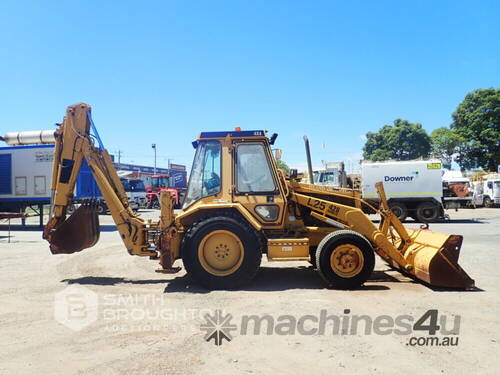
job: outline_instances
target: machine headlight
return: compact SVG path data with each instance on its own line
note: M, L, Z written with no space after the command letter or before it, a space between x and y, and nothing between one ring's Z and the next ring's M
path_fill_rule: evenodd
M255 209L256 213L263 219L267 221L276 221L277 218L279 213L279 207L276 205L259 205L255 207Z

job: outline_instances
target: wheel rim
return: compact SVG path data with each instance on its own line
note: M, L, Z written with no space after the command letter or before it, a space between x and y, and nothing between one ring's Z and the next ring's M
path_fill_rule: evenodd
M360 248L355 245L351 244L344 244L336 247L332 252L330 259L330 264L333 271L338 275L345 278L349 278L355 276L360 273L363 268L364 264L364 257L362 252Z
M396 217L400 218L402 215L402 209L400 207L394 206L396 207L391 207L392 212L394 213Z
M433 207L427 207L423 209L422 210L422 216L425 218L431 218L435 216L435 208Z
M237 236L232 232L225 230L218 230L210 233L205 236L199 245L198 250L198 258L203 268L208 272L217 276L225 276L234 273L240 266L244 257L244 249L243 245Z

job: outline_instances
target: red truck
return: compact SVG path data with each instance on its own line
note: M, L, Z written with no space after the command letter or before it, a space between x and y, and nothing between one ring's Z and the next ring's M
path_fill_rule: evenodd
M174 208L180 208L185 191L185 188L172 187L171 176L164 174L159 175L153 175L151 179L152 185L146 188L146 193L148 204L148 208L160 209L159 194L163 191L167 191L171 194L174 199Z

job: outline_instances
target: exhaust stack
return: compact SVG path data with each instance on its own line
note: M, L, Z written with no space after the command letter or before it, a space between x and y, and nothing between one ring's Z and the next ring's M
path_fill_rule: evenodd
M314 184L314 179L312 165L310 150L309 141L307 136L304 136L303 138L305 143L305 147L307 160L308 171L309 177L309 182L310 184Z

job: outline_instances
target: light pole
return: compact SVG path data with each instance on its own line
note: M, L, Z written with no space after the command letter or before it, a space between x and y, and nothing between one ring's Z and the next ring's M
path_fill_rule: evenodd
M152 147L154 150L154 173L156 176L156 144L154 143L153 142Z

